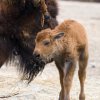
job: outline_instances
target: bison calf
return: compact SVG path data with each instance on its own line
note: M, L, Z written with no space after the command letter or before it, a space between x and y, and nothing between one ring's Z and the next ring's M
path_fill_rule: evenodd
M75 71L77 60L79 63L79 69L78 73L79 77L81 90L80 91L79 100L85 100L84 86L84 82L86 77L86 70L88 59L88 46L86 34L85 30L82 25L77 22L73 20L67 20L65 21L54 29L53 30L49 29L42 30L42 31L37 34L35 42L36 42L35 51L34 49L34 54L41 58L45 63L50 63L51 61L55 61L55 63L59 71L60 77L61 90L59 98L59 100L70 100L70 90L72 83L73 76Z

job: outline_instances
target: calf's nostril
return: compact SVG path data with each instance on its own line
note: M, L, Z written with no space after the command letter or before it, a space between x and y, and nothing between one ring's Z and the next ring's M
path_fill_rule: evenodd
M36 54L36 57L40 57L40 55L38 54Z
M37 53L33 53L33 56L38 57L40 57L40 54Z

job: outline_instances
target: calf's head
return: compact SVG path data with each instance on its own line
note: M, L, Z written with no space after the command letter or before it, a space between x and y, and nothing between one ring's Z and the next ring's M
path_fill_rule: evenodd
M57 31L57 30L46 29L38 33L35 40L36 44L34 51L34 53L32 54L34 54L42 59L45 63L49 63L49 62L53 61L53 60L56 56L60 54L61 50L63 49L62 45L63 35L64 37L64 32Z

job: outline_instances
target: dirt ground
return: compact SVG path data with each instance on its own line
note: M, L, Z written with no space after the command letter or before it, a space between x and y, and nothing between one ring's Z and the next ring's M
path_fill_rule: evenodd
M59 12L58 19L59 23L66 19L74 19L78 21L84 25L86 29L88 34L89 46L89 61L87 71L87 78L85 84L85 86L86 100L100 100L100 4L96 3L90 3L74 2L58 1L59 5ZM15 68L14 65L8 67L7 68L5 64L0 70L0 97L2 96L6 96L10 94L17 94L15 95L10 97L4 98L0 98L0 100L58 100L58 96L60 91L59 76L59 75L54 63L51 63L46 66L42 74L41 74L33 81L27 86L28 85L24 82L20 82L19 80L20 75L17 73ZM75 73L75 74L71 91L71 100L78 100L79 91L80 89L77 71L78 70L78 66Z

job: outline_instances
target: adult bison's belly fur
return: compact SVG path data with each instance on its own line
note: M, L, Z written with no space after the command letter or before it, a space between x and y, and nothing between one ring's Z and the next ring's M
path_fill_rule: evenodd
M40 7L34 7L32 0L15 0L13 3L13 0L1 0L0 3L0 67L6 62L14 60L16 54L17 58L18 62L19 60L19 64L18 68L20 72L23 72L23 75L25 78L26 76L29 81L30 82L38 73L44 69L44 65L46 65L40 60L42 59L36 58L36 57L32 55L33 48L35 44L34 40L37 32L38 32L43 29L50 27L53 28L58 24L56 20L56 18L58 11L57 4L55 0L46 0L46 5L47 3L48 10L51 16L51 18L49 22L44 21L44 27L41 26L41 17L42 15Z

